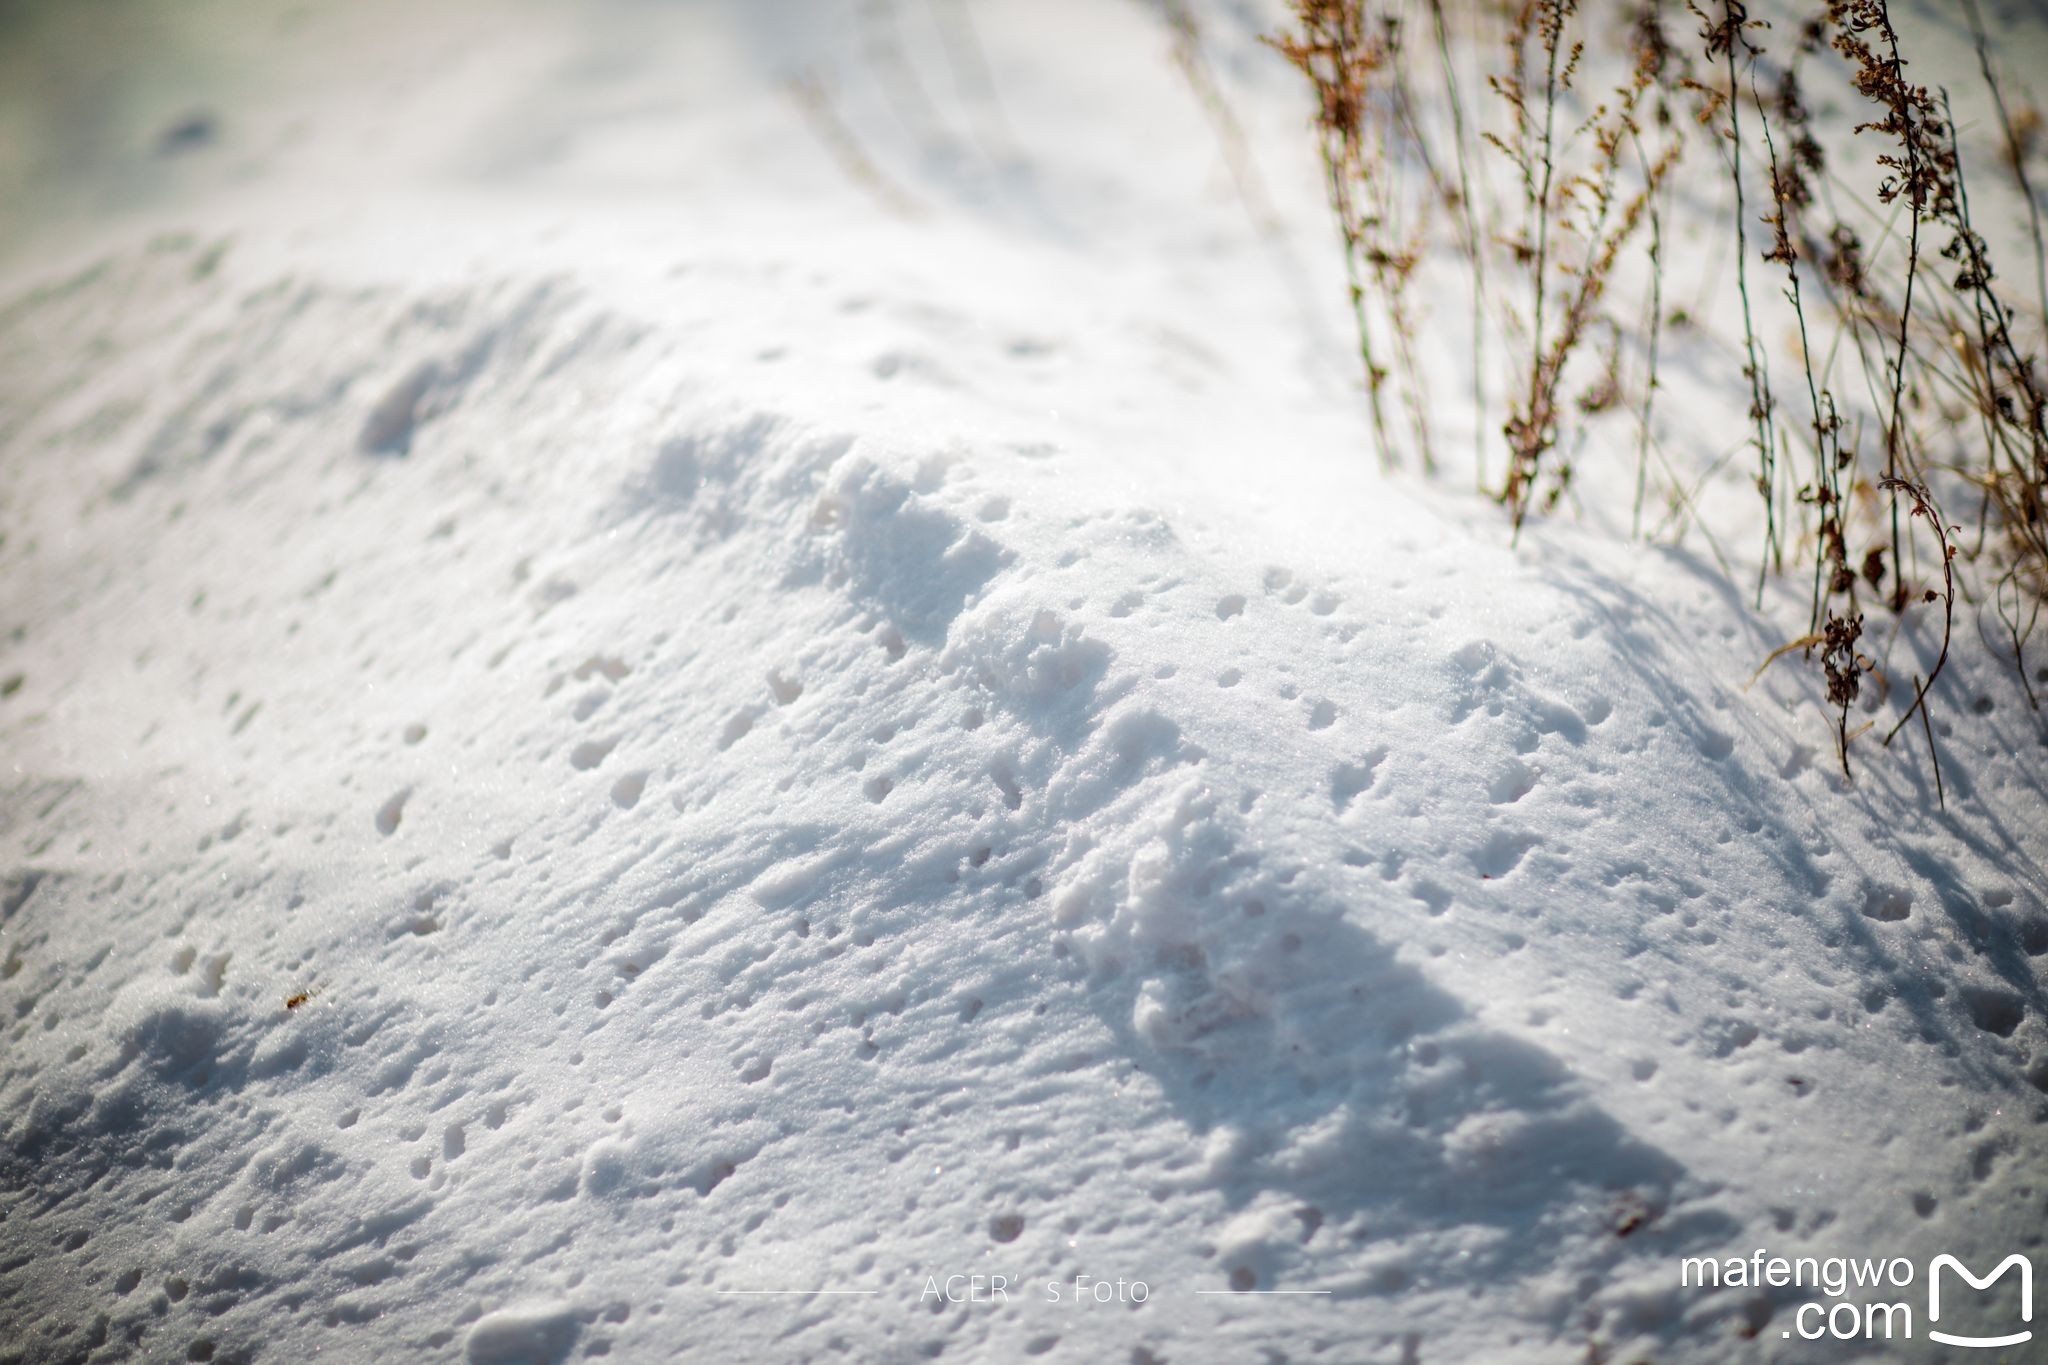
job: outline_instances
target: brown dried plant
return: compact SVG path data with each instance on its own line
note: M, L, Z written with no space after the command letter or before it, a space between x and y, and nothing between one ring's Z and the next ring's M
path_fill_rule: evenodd
M1382 394L1389 378L1376 337L1372 306L1376 299L1398 318L1405 316L1402 297L1414 267L1417 251L1394 237L1388 209L1391 64L1398 53L1398 33L1370 19L1362 0L1296 0L1294 10L1299 29L1267 40L1309 80L1318 101L1315 119L1327 197L1342 239L1348 291L1373 427L1383 468L1399 464Z
M1439 247L1468 271L1473 311L1473 413L1483 414L1490 380L1505 402L1506 473L1495 491L1515 531L1570 492L1586 423L1618 410L1636 416L1636 528L1648 483L1667 272L1693 264L1668 260L1660 196L1689 145L1718 146L1728 178L1748 428L1762 510L1758 590L1791 559L1812 576L1809 632L1771 657L1802 650L1820 666L1842 772L1850 774L1851 714L1886 671L1865 653L1872 609L1902 622L1937 602L1943 611L1939 645L1882 734L1886 746L1918 715L1932 755L1931 695L1950 658L1957 601L1987 587L2031 700L2023 649L2048 600L2048 385L2037 350L2048 340L2048 261L2029 165L2036 132L1999 87L1973 0L1964 1L2003 143L2001 162L2027 207L2036 264L2031 317L2003 286L1976 226L1948 94L1911 81L1887 0L1823 0L1775 60L1743 0L1612 0L1588 23L1577 0L1519 0L1470 15L1495 53L1493 118L1468 121L1458 90L1442 0L1430 0L1441 78L1426 92L1405 60L1402 26L1357 0L1292 0L1298 28L1273 42L1314 86L1327 189L1341 232L1376 435L1391 461L1382 353L1402 371L1418 451L1431 462L1411 284ZM1781 411L1763 328L1769 298L1751 296L1753 265L1778 269L1802 401ZM1625 33L1626 75L1601 99L1588 99L1588 29ZM1822 134L1808 101L1808 81L1837 82L1866 113ZM1966 545L1941 508L1959 489L1979 497L1977 544ZM1504 200L1481 202L1467 139L1493 150ZM1683 3L1699 21L1699 44L1688 51L1670 43L1663 7ZM1481 337L1491 329L1507 340L1506 373L1483 374ZM1641 327L1621 322L1620 281L1640 285ZM1844 349L1863 392L1842 395L1833 372ZM1708 530L1676 473L1673 505ZM1861 165L1829 157L1874 143ZM1865 471L1864 434L1877 436Z
M1607 290L1625 248L1652 218L1657 194L1684 152L1684 140L1672 137L1650 152L1643 136L1642 119L1655 104L1668 70L1655 28L1639 27L1634 66L1627 79L1565 136L1559 137L1558 118L1584 57L1583 40L1567 37L1577 0L1524 0L1509 25L1507 69L1490 83L1507 108L1508 131L1485 136L1514 169L1521 188L1521 223L1507 244L1515 262L1527 270L1532 285L1524 369L1504 427L1510 462L1500 495L1518 531L1533 506L1553 507L1573 478L1569 460L1547 467L1560 438L1563 387L1571 362L1590 332L1603 321ZM1614 406L1609 402L1580 405L1586 413Z

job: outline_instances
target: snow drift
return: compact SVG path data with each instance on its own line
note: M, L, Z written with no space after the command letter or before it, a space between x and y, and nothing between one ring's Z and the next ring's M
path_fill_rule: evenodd
M1556 524L1512 550L1486 505L1363 469L1341 384L1261 395L1261 367L1194 319L1234 305L954 216L907 262L890 227L846 230L828 264L802 232L491 226L439 205L450 238L496 232L488 261L392 265L406 226L133 234L67 273L37 264L0 313L0 744L0 946L0 1307L9 1358L914 1359L1779 1359L1789 1292L1681 1289L1681 1256L1998 1254L2040 1246L2048 1069L2040 722L2009 675L1959 659L1942 730L1947 812L1922 761L1890 755L1842 783L1800 677L1747 678L1776 641L1711 562ZM1007 1298L955 1303L926 1291L952 1275L1004 1276ZM1145 1301L1074 1301L1075 1279L1145 1282ZM1001 278L962 285L961 263L997 259Z

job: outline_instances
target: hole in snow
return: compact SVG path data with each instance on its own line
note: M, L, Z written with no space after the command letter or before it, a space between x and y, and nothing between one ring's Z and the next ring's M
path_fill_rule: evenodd
M2025 1017L2025 1006L2018 996L1999 990L1984 988L1964 988L1962 994L1976 1027L2001 1037L2011 1037Z
M387 836L392 835L399 826L404 807L411 793L411 788L407 787L395 793L386 800L375 814L375 826L380 834Z
M753 727L757 714L752 708L747 708L733 714L727 721L718 742L718 748L722 751L729 749L732 745L749 733Z
M1892 887L1873 886L1866 889L1862 914L1871 919L1884 922L1897 922L1905 920L1911 915L1912 892Z
M571 751L570 760L573 767L579 770L590 770L600 765L616 745L617 739L588 740L578 743Z

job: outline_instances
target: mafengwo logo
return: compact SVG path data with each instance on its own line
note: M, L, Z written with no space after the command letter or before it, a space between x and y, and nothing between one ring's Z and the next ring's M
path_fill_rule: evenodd
M1980 1278L1953 1255L1943 1254L1932 1260L1928 1275L1928 1300L1929 1338L1944 1344L1969 1347L2002 1347L2021 1344L2031 1340L2031 1329L1993 1338L1970 1337L1948 1334L1932 1328L1940 1313L1941 1275L1944 1269L1951 1269L1976 1290L1987 1290L2009 1270L2017 1269L2020 1283L2020 1318L2023 1323L2032 1323L2032 1269L2030 1261L2018 1252L2009 1256L1985 1277Z
M1870 1297L1885 1290L1911 1290L1919 1276L1910 1259L1778 1257L1760 1248L1747 1258L1684 1258L1681 1263L1681 1287L1715 1289L1744 1288L1814 1288L1835 1302L1808 1301L1799 1305L1781 1336L1809 1341L1906 1340L1915 1337L1914 1299L1910 1296L1886 1301ZM1992 1349L2013 1347L2033 1340L2033 1266L2025 1254L2011 1253L1981 1277L1958 1257L1943 1252L1929 1262L1925 1278L1926 1338L1953 1347ZM2013 1271L2019 1288L2017 1322L1995 1335L1961 1333L1941 1330L1945 1276L1949 1284L1947 1303L1953 1326L1962 1286L1986 1295Z

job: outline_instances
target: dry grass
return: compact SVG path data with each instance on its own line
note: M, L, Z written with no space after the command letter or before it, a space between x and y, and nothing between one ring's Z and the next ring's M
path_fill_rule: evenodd
M1654 460L1668 474L1679 525L1713 534L1657 437L1655 398L1667 319L1666 278L1713 276L1715 254L1733 248L1734 270L1725 274L1743 387L1727 397L1748 427L1759 515L1749 527L1720 526L1759 547L1758 597L1775 574L1811 577L1808 632L1778 653L1805 653L1819 667L1841 767L1849 774L1852 741L1878 723L1886 745L1916 717L1933 755L1928 710L1951 653L1958 603L1990 605L2031 701L2024 654L2048 596L2048 386L2041 369L2048 267L2030 168L2041 123L2029 105L2010 105L1973 3L1967 11L2003 146L1992 170L2028 209L2035 281L2024 304L2004 286L1972 217L1971 189L1947 93L1913 82L1887 0L1827 0L1788 40L1755 21L1740 0L1674 0L1696 26L1691 45L1673 39L1664 1L1532 0L1463 12L1457 41L1440 0L1430 0L1435 62L1412 59L1400 23L1368 0L1294 0L1294 26L1271 41L1311 83L1329 200L1340 230L1375 436L1388 466L1401 464L1385 392L1399 388L1417 465L1433 465L1420 297L1443 294L1437 272L1461 272L1471 304L1474 415L1499 402L1500 499L1513 533L1569 495L1591 426L1621 412L1635 418L1633 524L1640 534ZM1680 160L1693 148L1720 154L1732 242L1680 245L1666 229L1666 197ZM1924 641L1932 661L1895 690L1869 649L1888 657L1908 634ZM1456 80L1455 40L1485 61L1492 100L1468 109ZM1818 126L1807 86L1855 114ZM1977 503L1974 537L1949 520L1944 500Z

